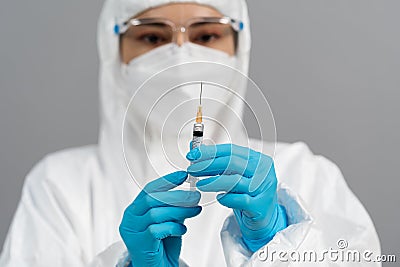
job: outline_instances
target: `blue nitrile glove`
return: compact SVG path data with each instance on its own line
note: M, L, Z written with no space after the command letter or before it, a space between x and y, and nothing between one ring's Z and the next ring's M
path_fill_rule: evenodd
M129 252L133 266L178 266L182 242L181 236L185 234L187 229L184 225L184 219L198 215L201 211L201 207L196 205L200 202L200 192L182 191L183 190L168 191L183 183L187 177L187 173L183 171L179 171L170 174L148 183L132 203L125 210L122 221L119 228L120 234Z
M217 195L217 200L223 205L233 209L234 213L242 234L244 242L251 251L255 252L270 241L277 232L287 227L287 219L285 209L277 203L277 180L274 167L273 160L268 156L245 147L229 144L220 144L222 145L208 146L203 145L198 148L191 150L187 155L187 159L193 163L187 170L189 174L197 177L206 176L213 176L197 182L197 187L200 191L209 192L225 191L225 193Z

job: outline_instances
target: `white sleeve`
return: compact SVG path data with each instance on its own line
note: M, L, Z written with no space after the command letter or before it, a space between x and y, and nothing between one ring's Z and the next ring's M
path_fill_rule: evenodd
M347 186L338 168L332 163L322 157L316 157L318 175L322 177L332 176L331 178L323 180L316 184L312 184L308 181L300 181L310 188L306 190L309 194L306 199L313 199L312 203L305 203L292 189L281 183L278 189L278 202L285 207L288 218L288 227L277 233L273 239L265 246L255 253L251 253L242 242L241 232L234 216L229 216L226 220L221 231L221 239L227 266L309 266L314 263L320 266L382 266L377 262L373 262L376 256L380 255L380 246L378 237L370 217L362 205ZM309 210L308 206L313 206Z
M22 192L20 203L15 214L6 239L0 259L0 266L5 267L17 266L22 267L26 266L35 267L73 266L76 267L85 266L86 262L85 256L82 252L81 248L73 228L68 217L65 213L65 207L61 198L54 189L54 185L49 182L46 178L46 160L43 160L33 169L27 177Z
M120 241L115 243L108 247L108 248L98 255L96 257L92 262L90 266L91 267L125 267L129 266L130 260L129 254L126 248L126 247L122 241ZM188 266L184 261L180 259L179 262L179 266L182 267L188 267Z
M93 261L91 262L90 267L127 267L130 261L128 253L126 248L123 242L122 241L118 241L110 246L105 250L101 253L97 255Z

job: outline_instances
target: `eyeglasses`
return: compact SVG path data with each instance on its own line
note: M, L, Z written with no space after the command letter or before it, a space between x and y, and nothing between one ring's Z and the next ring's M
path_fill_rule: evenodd
M151 49L158 46L173 42L178 42L178 35L182 35L184 39L180 41L187 41L206 46L212 46L219 42L222 42L228 38L233 38L235 34L243 30L244 26L242 22L225 16L223 17L200 17L192 18L182 25L178 25L168 19L160 18L147 18L139 19L133 18L121 24L116 24L114 28L115 34L128 38L132 45L137 48L146 48Z

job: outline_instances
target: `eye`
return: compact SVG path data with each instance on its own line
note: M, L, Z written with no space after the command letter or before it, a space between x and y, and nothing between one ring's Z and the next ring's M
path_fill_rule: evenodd
M189 37L191 42L197 43L201 45L211 45L215 42L217 42L230 32L230 30L229 32L230 26L218 24L219 23L198 23L190 26L189 31Z
M214 34L209 33L211 34L206 33L208 34L203 34L198 36L195 40L196 42L201 43L208 43L218 39L220 35Z
M145 43L153 45L158 45L164 43L165 43L166 39L163 37L159 35L155 34L147 34L140 37L142 38L139 38L145 42Z

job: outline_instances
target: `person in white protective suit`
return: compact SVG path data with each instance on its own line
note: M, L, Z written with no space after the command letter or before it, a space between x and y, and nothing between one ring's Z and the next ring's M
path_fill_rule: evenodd
M98 145L66 150L49 155L36 165L26 178L20 202L8 234L0 260L0 266L178 266L309 266L310 262L292 259L277 252L285 251L294 255L313 250L320 256L328 249L369 251L375 255L380 253L379 240L373 224L365 209L348 187L339 169L324 157L314 155L304 143L285 144L276 143L273 159L262 152L252 148L259 147L260 141L252 140L247 145L226 138L220 135L217 127L207 126L208 137L217 144L193 149L186 155L188 168L180 171L164 165L162 157L158 152L163 144L159 138L166 110L154 108L153 116L147 117L146 109L154 92L145 90L127 118L129 142L121 144L124 118L131 97L148 78L167 67L181 63L197 61L211 61L237 69L244 74L248 72L250 49L250 30L246 2L242 0L198 0L194 1L146 0L106 0L98 25L98 45L100 57L101 124ZM150 22L179 29L167 37L140 35L142 39L135 39L138 32L136 26ZM229 121L231 135L241 136L243 129L236 116L211 107L208 114L216 120ZM243 111L243 102L212 90L205 93L206 98L218 99L241 115ZM326 252L325 259L316 264L320 266L380 266L380 263L367 263L362 257L360 262L330 259ZM200 21L201 26L210 23L224 29L219 36L215 31L199 38L190 35L195 32L190 21ZM208 178L199 181L195 192L173 189L184 183L188 175ZM209 205L199 206L200 192L225 192ZM187 139L176 141L177 129L164 129L165 140L172 140L180 146L189 146ZM183 100L193 98L191 93L177 92L173 99ZM155 45L149 50L135 43L137 40ZM143 139L150 140L146 152L138 145ZM241 95L245 94L246 87L239 83L235 89ZM136 184L132 180L124 160L129 161ZM202 74L213 76L213 72L201 67ZM226 38L223 45L218 44L218 38ZM143 131L144 120L148 131ZM224 79L233 77L220 74ZM186 75L184 71L176 75ZM230 18L224 21L217 18Z

